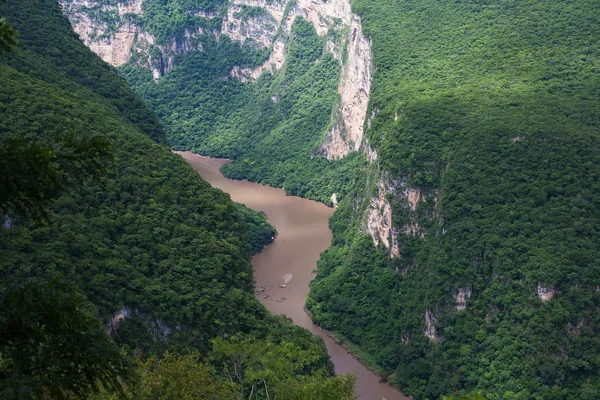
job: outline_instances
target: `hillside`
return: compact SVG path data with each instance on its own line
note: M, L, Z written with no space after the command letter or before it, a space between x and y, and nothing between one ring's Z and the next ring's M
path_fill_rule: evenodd
M144 368L154 371L156 357L142 363L149 356L161 357L166 349L176 361L174 368L201 358L200 372L205 380L215 379L234 391L264 393L269 382L271 391L289 390L277 386L282 382L299 392L323 389L323 384L347 397L352 391L352 379L329 379L333 370L323 343L284 318L272 316L255 298L250 256L273 236L274 230L258 214L233 203L227 195L205 183L181 157L173 154L165 144L163 128L144 103L129 89L127 83L80 42L54 0L12 0L0 5L0 14L20 32L20 46L13 53L0 55L0 146L17 139L59 147L57 138L67 131L81 138L107 137L113 156L104 176L77 181L68 173L61 177L65 188L54 190L54 198L46 199L47 223L16 214L3 216L0 231L0 272L3 278L0 288L1 340L0 394L9 396L13 379L28 379L16 384L22 396L39 385L40 364L29 370L10 369L26 360L11 360L10 354L23 354L24 348L13 349L9 339L16 328L4 317L18 318L8 303L16 287L35 287L40 282L61 280L86 296L78 307L91 313L85 317L102 320L102 332L95 332L96 337L108 334ZM247 364L248 372L243 381L232 383L222 375L232 355L241 353L255 355ZM61 342L38 343L33 339L26 344L41 351L31 357L32 362L59 364L56 352L41 360L42 347L59 348L69 344L70 332L56 338ZM65 319L47 298L42 316L29 309L26 319L57 315L58 330L87 329ZM269 349L270 354L279 354L280 364L276 364L264 353L257 357L256 349ZM172 379L185 379L185 374L168 370ZM51 327L38 326L37 338ZM66 302L80 301L80 294L73 294ZM261 379L252 374L252 368L261 368ZM80 349L72 349L66 357L73 357ZM61 304L62 294L56 297L56 308Z
M164 123L171 146L235 159L223 170L226 175L285 187L286 191L330 203L333 192L341 202L330 224L334 232L334 245L323 254L307 305L315 321L340 337L366 361L415 399L436 398L444 394L481 391L490 399L593 399L599 397L598 316L600 301L598 182L600 102L598 8L596 1L443 1L367 0L343 1L233 1L229 2L109 0L112 20L80 6L65 10L89 47L110 55L121 46L102 47L102 34L127 45L119 60L111 59Z
M365 351L369 360L390 374L388 379L416 398L435 398L445 393L480 389L490 399L598 398L600 384L598 350L599 267L599 213L600 187L598 179L600 109L598 63L598 4L592 1L568 2L467 2L425 1L373 2L358 0L353 5L373 43L375 71L370 109L374 117L366 134L378 156L357 178L352 202L343 203L332 221L336 245L323 254L308 304L316 323L341 334Z
M371 83L371 45L362 33L360 21L352 12L348 0L326 2L281 0L250 2L242 0L232 2L191 0L177 0L162 4L152 0L111 1L103 2L61 1L75 29L88 46L116 66L164 123L168 140L174 149L233 159L222 171L226 176L236 179L246 179L285 188L286 192L332 204L331 197L335 192L340 199L349 189L349 178L359 162L355 151L360 148Z

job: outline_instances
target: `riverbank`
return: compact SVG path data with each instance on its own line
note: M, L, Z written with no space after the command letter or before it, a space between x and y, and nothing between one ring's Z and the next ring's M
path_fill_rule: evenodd
M309 283L314 277L313 273L321 253L331 244L332 234L329 228L329 219L335 210L315 201L287 195L280 189L245 181L236 181L224 177L218 169L229 161L199 156L188 152L177 152L206 180L212 185L230 194L232 200L258 211L264 211L269 221L277 230L278 234L273 243L252 258L257 286L256 296L272 314L283 314L289 317L298 325L310 330L314 334L323 338L338 374L354 373L357 377L356 389L362 400L402 400L409 399L395 389L383 383L378 375L372 373L344 348L338 344L322 330L313 323L311 317L303 310L309 291Z

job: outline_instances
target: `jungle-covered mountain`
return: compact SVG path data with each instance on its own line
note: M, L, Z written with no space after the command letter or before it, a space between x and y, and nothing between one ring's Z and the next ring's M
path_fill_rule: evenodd
M148 0L86 2L78 0L62 0L61 4L83 41L107 61L117 66L123 75L163 122L171 146L178 150L190 150L207 155L231 158L233 162L223 167L222 172L230 178L251 180L285 188L286 192L330 203L332 194L348 192L358 160L357 154L348 154L361 145L371 79L370 42L363 36L358 17L352 13L348 0L324 2L278 0L257 2L182 0L165 2Z
M372 38L375 70L370 109L375 116L366 134L379 159L360 172L352 200L343 203L331 222L335 245L324 254L307 304L316 322L343 335L367 353L369 358L390 374L388 378L416 398L434 398L444 393L479 389L491 399L590 399L600 397L600 344L597 332L600 327L600 208L600 94L598 17L600 9L597 2L435 1L355 1L352 8L362 17L365 33Z
M125 395L151 399L162 393L173 397L227 395L223 398L268 397L268 392L290 398L305 395L315 398L352 396L353 380L347 377L331 378L333 369L322 341L282 317L274 317L255 299L250 257L276 234L262 216L231 201L228 195L209 186L195 171L165 145L164 130L156 117L115 71L83 45L54 0L10 0L0 5L0 14L18 33L19 46L0 56L0 141L2 177L2 225L0 229L0 398L59 398L84 397L116 364L120 347L137 370L126 372L125 387ZM90 173L81 175L78 170L93 164ZM15 177L32 185L29 191Z
M436 398L445 393L480 390L491 399L592 399L600 397L599 318L600 295L599 234L600 227L599 144L600 117L599 24L600 6L594 1L353 0L351 4L340 0L232 2L109 0L90 7L66 0L66 11L83 39L99 53L109 54L121 70L166 126L169 142L176 148L235 158L223 172L231 176L282 186L291 193L327 201L335 192L340 203L332 221L334 245L323 254L307 305L316 323L334 332L389 380L417 399ZM106 47L107 38L129 44L125 53Z

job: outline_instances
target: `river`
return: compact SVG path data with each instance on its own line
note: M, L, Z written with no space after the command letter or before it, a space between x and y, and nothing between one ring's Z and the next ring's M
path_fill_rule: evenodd
M408 398L386 384L379 382L379 378L361 364L343 348L336 343L314 324L304 310L305 301L309 292L309 283L314 277L314 271L321 252L331 245L332 234L327 223L333 213L333 209L317 202L293 196L287 196L283 190L247 181L230 180L222 175L218 169L229 160L209 158L188 152L175 152L182 156L201 176L213 186L229 193L233 201L244 204L251 209L265 212L270 223L276 227L278 234L274 242L252 259L257 287L264 287L264 291L257 291L257 298L274 314L284 314L289 317L298 325L308 329L314 334L323 337L337 374L355 373L357 377L356 388L361 400L403 400Z

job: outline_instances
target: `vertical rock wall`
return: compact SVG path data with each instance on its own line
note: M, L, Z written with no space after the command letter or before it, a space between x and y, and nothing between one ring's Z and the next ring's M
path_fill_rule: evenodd
M135 17L143 14L143 0L118 0L113 4L107 5L99 0L59 0L74 29L89 48L111 65L120 66L128 62L135 53L139 55L138 63L151 69L156 81L174 67L174 56L202 49L192 40L202 34L213 34L218 38L223 35L255 47L270 48L270 55L263 65L252 69L235 66L230 75L244 82L255 80L265 71L275 72L285 64L286 45L294 19L301 17L312 23L319 36L329 35L331 30L338 32L337 39L327 38L327 48L340 62L341 75L339 85L340 103L334 106L332 129L326 133L319 153L330 160L344 157L360 148L363 140L363 128L366 116L371 88L373 59L370 40L364 36L359 18L353 14L349 0L231 0L224 16L212 11L196 11L193 16L207 19L222 18L220 32L203 32L202 29L185 31L183 37L170 39L168 43L157 45L155 37L148 31L133 22ZM160 57L152 59L152 48L159 48Z

